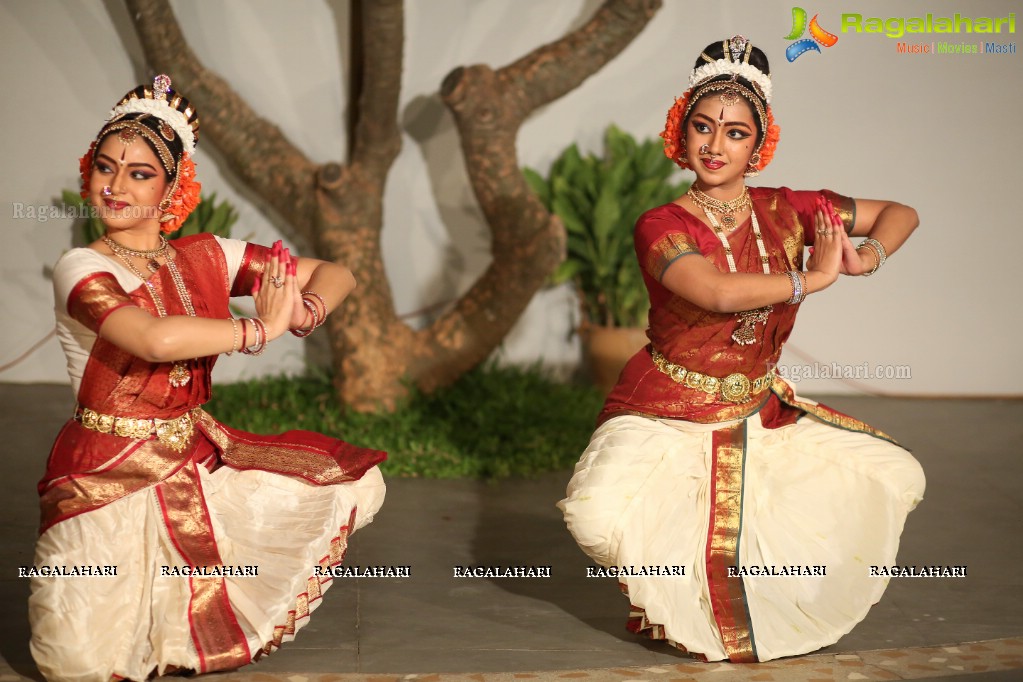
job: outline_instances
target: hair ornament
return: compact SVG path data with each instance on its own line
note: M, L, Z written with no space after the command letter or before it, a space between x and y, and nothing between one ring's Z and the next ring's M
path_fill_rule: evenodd
M167 124L181 139L184 151L190 155L194 155L197 138L196 130L198 122L190 124L187 115L173 106L181 101L177 96L168 101L168 95L171 91L171 79L162 73L154 78L152 90L146 87L143 98L132 92L112 109L108 118L108 122L129 113L146 113L160 119ZM161 133L169 141L174 137L168 137L161 128Z
M733 75L742 77L751 82L757 90L757 95L762 97L770 105L772 93L772 84L769 76L750 64L733 62L724 59L720 59L695 69L690 76L689 83L690 88L695 87L710 79L723 75Z
M775 124L770 105L772 88L770 76L749 62L753 47L752 42L740 34L721 41L723 58L714 60L704 50L699 57L704 63L695 68L690 75L688 88L669 110L664 129L660 135L664 141L664 153L680 167L687 170L684 127L692 108L699 99L710 93L717 93L723 104L732 105L744 98L748 101L758 121L759 141L751 157L747 175L755 175L772 160L780 134L779 127ZM749 82L750 88L738 81L740 77ZM728 80L714 80L722 76L729 76Z

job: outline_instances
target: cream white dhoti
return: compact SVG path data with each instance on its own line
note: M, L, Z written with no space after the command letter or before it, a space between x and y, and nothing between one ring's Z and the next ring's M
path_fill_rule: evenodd
M619 579L633 606L630 627L712 660L762 661L809 652L835 642L863 618L884 591L888 579L871 575L870 566L893 565L906 516L922 499L925 483L921 467L907 451L881 438L828 425L808 415L792 425L767 430L756 413L742 422L704 424L627 415L611 418L596 430L569 483L567 497L558 504L576 541L598 565L619 567ZM656 566L685 566L685 576L622 575ZM731 444L719 442L723 427L735 435Z
M34 566L116 566L116 576L33 577L29 609L32 631L31 652L47 679L70 681L108 681L114 676L140 681L170 665L199 671L201 667L189 620L190 580L216 580L179 575L184 561L167 532L165 516L153 488L149 488L50 527L38 540ZM212 473L200 466L198 472L222 564L244 574L224 578L231 605L253 657L291 640L306 623L332 581L328 574L317 576L317 567L334 567L343 560L349 534L371 522L383 501L386 487L376 466L355 482L320 487L274 473L221 467Z

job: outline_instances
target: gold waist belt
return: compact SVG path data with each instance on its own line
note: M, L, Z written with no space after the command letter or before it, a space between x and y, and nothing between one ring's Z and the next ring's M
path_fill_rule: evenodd
M163 444L179 452L183 450L191 439L194 427L194 420L202 409L197 407L171 420L122 417L99 413L88 408L77 408L74 418L80 421L85 428L107 434L136 439L147 439L154 436Z
M665 374L674 381L687 387L720 397L723 401L741 403L770 386L773 381L775 374L773 370L765 375L752 379L741 373L733 373L722 379L690 370L671 362L654 348L652 354L653 361L658 370Z

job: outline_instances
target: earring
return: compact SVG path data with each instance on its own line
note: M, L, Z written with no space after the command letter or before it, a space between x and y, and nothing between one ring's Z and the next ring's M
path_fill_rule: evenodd
M761 157L759 152L754 152L749 161L747 170L743 173L745 177L754 177L758 175L760 171L757 167L761 161Z

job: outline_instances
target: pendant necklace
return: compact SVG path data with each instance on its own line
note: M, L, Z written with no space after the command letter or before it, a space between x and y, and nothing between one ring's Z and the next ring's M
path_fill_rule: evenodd
M738 198L728 201L717 200L700 191L693 184L687 193L697 206L703 209L715 233L724 247L729 272L736 274L737 270L731 248L721 224L719 224L714 214L721 213L724 226L730 230L735 228L736 224L734 213L750 206L752 229L754 233L764 274L770 274L769 262L756 214L749 195L748 188L744 187L743 192ZM740 322L731 335L732 340L739 345L751 345L756 341L755 332L755 325L759 323L766 324L770 314L773 310L773 304L762 307L735 313Z
M160 234L161 245L153 250L136 250L130 249L103 235L103 240L113 252L144 285L151 297L157 310L159 317L166 317L167 313L161 298L153 285L134 264L129 258L133 256L150 260L146 266L155 273L160 267L155 258L165 257L167 267L186 312L191 318L196 316L190 297L173 257L168 250L169 242ZM168 379L171 386L177 388L187 385L191 378L191 372L186 361L178 360L173 363Z

